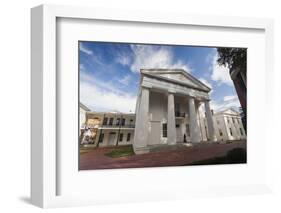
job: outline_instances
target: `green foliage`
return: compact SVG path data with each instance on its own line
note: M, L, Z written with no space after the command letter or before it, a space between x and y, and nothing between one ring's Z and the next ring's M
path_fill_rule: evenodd
M120 147L113 150L108 153L105 154L106 156L114 158L129 156L134 155L133 147L131 146L123 146L125 147Z
M246 70L247 49L243 48L220 48L222 47L218 48L217 47L218 57L217 61L219 65L223 65L228 67L229 69L234 68L238 68L242 70Z
M245 150L241 148L236 148L232 150L230 150L227 154L227 161L230 163L245 163L246 161L246 159L247 155Z
M216 157L209 159L207 159L200 161L193 162L191 165L208 165L225 164L229 164L246 163L247 161L247 157L246 159L247 153L246 155L246 150L242 148L234 148L228 152L226 156Z

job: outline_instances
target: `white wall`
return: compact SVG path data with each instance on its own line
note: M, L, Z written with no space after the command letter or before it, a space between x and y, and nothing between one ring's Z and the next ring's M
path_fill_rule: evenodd
M230 213L245 212L280 212L281 171L280 167L281 157L279 153L281 148L277 135L280 131L280 114L281 104L280 96L281 90L281 72L277 72L281 67L280 55L281 39L281 17L279 1L268 0L254 1L237 0L233 1L218 0L206 1L202 0L190 1L185 0L161 1L144 0L140 1L92 0L44 0L10 0L1 2L0 15L1 37L1 70L0 87L2 104L0 106L2 151L0 157L1 167L0 186L1 212L41 212L41 210L28 204L30 182L30 108L30 38L30 19L29 8L44 3L66 4L103 7L109 7L125 9L153 10L163 12L183 12L195 14L207 14L240 16L271 17L275 18L275 79L275 91L272 95L276 97L276 104L269 109L269 113L274 113L274 120L273 133L269 140L272 145L270 150L272 151L271 157L273 161L272 166L275 176L275 191L274 195L215 198L196 198L188 200L148 203L128 204L74 208L65 210L70 213L79 211L88 212L145 212L187 212L226 212ZM16 130L21 140L12 141L12 147L10 137L16 132L13 128L15 120L20 127ZM62 212L64 209L54 209L50 212Z

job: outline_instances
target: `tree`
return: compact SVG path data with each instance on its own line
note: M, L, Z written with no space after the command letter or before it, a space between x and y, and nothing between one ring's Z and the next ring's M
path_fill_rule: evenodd
M246 98L247 96L247 86L246 88L247 75L246 70L247 72L247 49L243 48L217 48L218 57L217 62L220 66L221 65L225 66L229 68L229 74L230 74L234 84L242 109L241 117L245 131L247 131L247 106L246 108L247 102Z
M231 72L232 68L238 68L241 70L246 70L247 56L247 50L244 48L217 48L218 56L218 57L217 61L219 65L223 65L229 68Z

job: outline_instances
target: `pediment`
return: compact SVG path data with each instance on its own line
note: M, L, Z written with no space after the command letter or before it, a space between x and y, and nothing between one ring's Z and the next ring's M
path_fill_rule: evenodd
M211 90L210 88L200 81L185 71L180 69L181 70L161 70L157 69L159 70L142 70L142 73L150 75L160 79L169 81L175 83L183 84L188 87L194 88L208 92Z
M222 112L225 114L236 115L240 114L239 113L231 108L229 109L227 109Z

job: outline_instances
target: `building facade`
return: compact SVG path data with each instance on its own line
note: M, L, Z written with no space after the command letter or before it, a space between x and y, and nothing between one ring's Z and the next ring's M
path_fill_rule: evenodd
M111 146L126 145L132 144L134 136L135 118L135 114L128 114L111 112L86 112L86 123L83 137L81 139L80 144L92 144L99 147Z
M232 109L228 109L215 113L213 116L214 123L215 127L215 131L218 141L222 141L224 142L236 140L246 140L246 133L239 113Z
M136 106L136 123L133 147L136 154L148 153L152 147L159 145L174 145L178 143L188 142L193 143L198 143L204 140L217 141L209 102L210 100L209 96L210 88L182 69L142 69L139 87L139 91ZM206 115L208 138L202 133L200 126L200 115L199 110L200 105L204 105Z
M86 113L90 111L90 109L83 104L81 103L79 103L79 122L80 126L79 135L80 137L82 132L85 128L86 120Z
M92 144L98 147L125 145L132 144L136 154L147 153L156 146L166 146L185 143L216 142L216 141L223 142L246 139L246 133L239 113L232 109L225 110L214 114L210 108L209 99L210 88L182 69L142 69L136 106L136 114L129 114L114 112L93 112L88 110L84 105L80 105L80 125L81 131L80 144Z
M105 112L97 112L85 111L85 119L81 129L82 135L80 143L83 144L90 144L101 147L129 145L133 144L135 132L135 126L136 114L125 114ZM217 142L226 142L238 140L246 140L246 133L239 113L232 109L227 109L213 114L211 110L214 127L214 131ZM189 128L189 123L186 116L187 112L183 110L181 111L176 110L175 115L176 141L178 143L192 143ZM200 132L200 141L205 142L211 141L208 129L208 122L205 112L198 112L197 117L197 121ZM167 130L166 132L162 130L161 134L165 134L160 136L161 144L167 144ZM163 119L164 123L167 119Z

